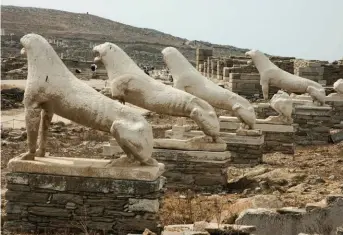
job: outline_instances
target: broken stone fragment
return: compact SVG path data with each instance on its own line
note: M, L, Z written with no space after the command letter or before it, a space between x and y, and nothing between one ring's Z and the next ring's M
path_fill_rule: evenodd
M248 234L256 231L256 227L254 226L241 225L229 224L219 224L219 225L216 223L210 223L206 226L205 230L211 234Z

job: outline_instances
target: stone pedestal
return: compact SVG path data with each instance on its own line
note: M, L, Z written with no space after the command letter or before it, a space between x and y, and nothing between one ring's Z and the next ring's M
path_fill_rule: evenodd
M332 119L331 117L332 128L342 129L342 127L341 123L343 120L343 94L333 93L331 94L329 94L326 98L326 104L332 107L331 115Z
M262 149L263 153L277 152L281 152L287 154L294 154L295 148L295 131L296 129L293 124L279 123L271 120L265 119L256 119L255 129L259 129L263 132L264 136L264 144ZM234 132L238 129L240 124L239 120L235 117L231 117L221 116L219 118L221 131L226 132Z
M227 144L227 150L229 150L233 159L233 163L238 164L245 164L254 165L262 163L262 159L263 153L262 148L264 144L264 136L261 131L258 133L254 132L250 133L249 132L235 133L229 133L221 132L221 136Z
M162 192L165 178L161 176L164 167L144 167L140 166L128 167L104 167L110 160L46 157L38 158L34 161L26 161L19 158L12 159L9 164L10 173L6 174L7 190L5 194L7 214L3 229L12 232L37 232L58 231L67 234L74 232L90 233L93 231L118 234L141 233L147 228L153 231L158 232L158 212L163 193Z
M164 149L154 149L152 157L158 161L165 164L165 171L163 175L167 178L167 183L166 187L169 189L175 189L180 190L185 189L191 189L195 191L201 192L216 193L221 192L224 190L227 183L227 168L232 162L231 154L227 151L223 152L197 151L172 150Z
M330 113L331 117L329 124L330 122L332 128L340 128L340 123L343 119L343 94L333 93L332 93L325 97L325 106L330 106L332 109ZM312 98L308 95L304 94L306 95L297 95L293 97L293 102L295 105L295 107L303 105L308 106L317 106L313 104Z
M304 95L292 97L293 103L293 111L292 116L296 131L295 134L295 143L301 145L308 145L325 144L329 142L330 129L335 128L340 128L343 117L343 101L341 96L332 95L326 96L326 104L323 106L318 106L313 104L311 97ZM271 114L275 112L268 103L262 103L254 106L256 114L260 118L266 118L266 113Z
M332 108L329 106L309 106L304 105L300 106L296 106L293 115L294 122L298 124L298 126L295 139L297 144L302 145L310 145L327 144L329 139L330 129L332 125L331 121L332 115L331 116Z
M239 134L235 133L229 133L221 132L220 136L225 142L227 146L226 150L230 151L231 159L231 164L244 164L255 165L261 163L262 159L262 148L264 141L264 137L262 133L251 135L244 133ZM183 138L186 139L190 138L204 135L202 131L191 131L193 130L184 132ZM173 137L173 131L171 130L166 130L166 137Z
M164 175L167 179L167 187L173 189L191 189L195 191L214 193L223 191L226 185L226 170L231 160L231 156L230 152L226 151L226 143L213 143L212 137L205 137L204 134L188 137L184 134L189 132L190 130L189 126L183 124L183 119L182 118L178 120L178 125L173 126L171 139L154 139L154 151L152 157L165 164L166 168Z

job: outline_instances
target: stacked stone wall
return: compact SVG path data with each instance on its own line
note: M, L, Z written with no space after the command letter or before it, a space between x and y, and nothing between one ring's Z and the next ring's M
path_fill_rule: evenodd
M5 199L7 200L6 209L7 216L4 225L4 230L15 232L35 232L60 231L68 234L73 231L80 232L90 231L109 232L116 234L141 233L147 228L156 232L158 231L158 212L163 194L162 187L164 183L164 177L160 177L156 180L152 181L124 180L118 180L103 178L82 177L55 175L49 175L29 173L8 173L6 177L7 181L7 190L5 194Z

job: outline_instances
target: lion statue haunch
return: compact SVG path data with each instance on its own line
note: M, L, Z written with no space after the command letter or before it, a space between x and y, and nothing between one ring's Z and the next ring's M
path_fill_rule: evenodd
M94 47L93 51L99 54L94 61L102 61L107 71L111 84L111 90L112 98L124 102L128 102L137 106L157 113L171 115L171 116L188 117L195 121L205 134L212 137L213 141L220 142L219 133L219 121L212 106L203 100L185 92L166 85L158 81L145 74L127 54L119 47L112 43L107 42Z
M337 80L333 85L334 90L338 93L341 94L343 94L343 79L341 78Z
M214 107L226 110L233 110L235 115L242 123L242 127L246 129L253 129L256 121L256 117L254 109L248 100L226 89L219 86L208 79L195 69L185 57L174 47L166 47L162 52L164 60L174 80L174 87L187 92L206 101Z
M288 92L303 93L308 93L312 98L314 102L320 105L324 105L325 101L325 91L323 87L318 83L311 80L294 75L283 70L278 67L274 64L261 52L257 50L252 50L245 53L246 56L250 56L253 62L260 74L260 83L262 87L263 96L267 101L269 90L269 85L277 87L282 89Z
M275 117L271 116L267 119L276 121L279 120L282 122L288 123L292 123L293 121L292 117L293 106L293 102L289 95L285 92L280 90L275 94L274 94L270 101L271 107L280 115Z
M28 63L28 75L24 98L25 114L29 151L22 155L23 159L30 160L34 160L34 156L44 157L46 146L48 128L54 114L58 115L85 126L106 132L110 132L127 155L127 161L130 162L137 160L143 165L152 165L157 166L158 162L151 157L153 149L153 135L151 125L136 111L102 95L91 87L78 79L70 72L58 56L50 44L42 36L35 34L28 34L19 39L23 46L22 53L27 55ZM38 133L39 131L39 139L38 150L36 151ZM116 161L114 160L110 165Z

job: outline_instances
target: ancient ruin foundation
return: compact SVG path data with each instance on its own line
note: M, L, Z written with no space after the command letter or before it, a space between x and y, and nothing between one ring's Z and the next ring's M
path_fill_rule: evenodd
M158 232L158 213L163 193L164 177L160 176L161 172L155 170L151 167L122 167L104 168L100 167L108 160L53 158L47 158L34 161L15 160L10 163L11 172L6 175L7 185L7 191L5 195L7 202L6 207L7 219L4 225L4 230L15 232L45 232L51 230L65 232L76 231L80 232L101 231L113 231L117 234L140 233L146 228ZM93 165L93 167L81 167L86 165ZM57 160L60 164L54 164ZM74 164L79 166L69 166ZM132 172L127 174L127 170Z
M186 190L190 189L199 192L217 193L224 191L227 183L227 176L226 172L227 168L232 162L232 158L230 152L227 151L223 152L195 151L167 150L169 149L155 149L153 155L154 158L165 165L166 170L163 176L167 177L167 182L166 186L168 189L179 190Z
M283 124L279 123L279 124L271 122L269 123L262 122L263 120L257 118L257 122L254 127L261 130L264 136L264 143L262 147L262 153L281 152L287 154L294 154L295 150L295 126L291 124ZM235 132L239 126L239 121L234 117L224 117L220 117L221 131L231 132Z

